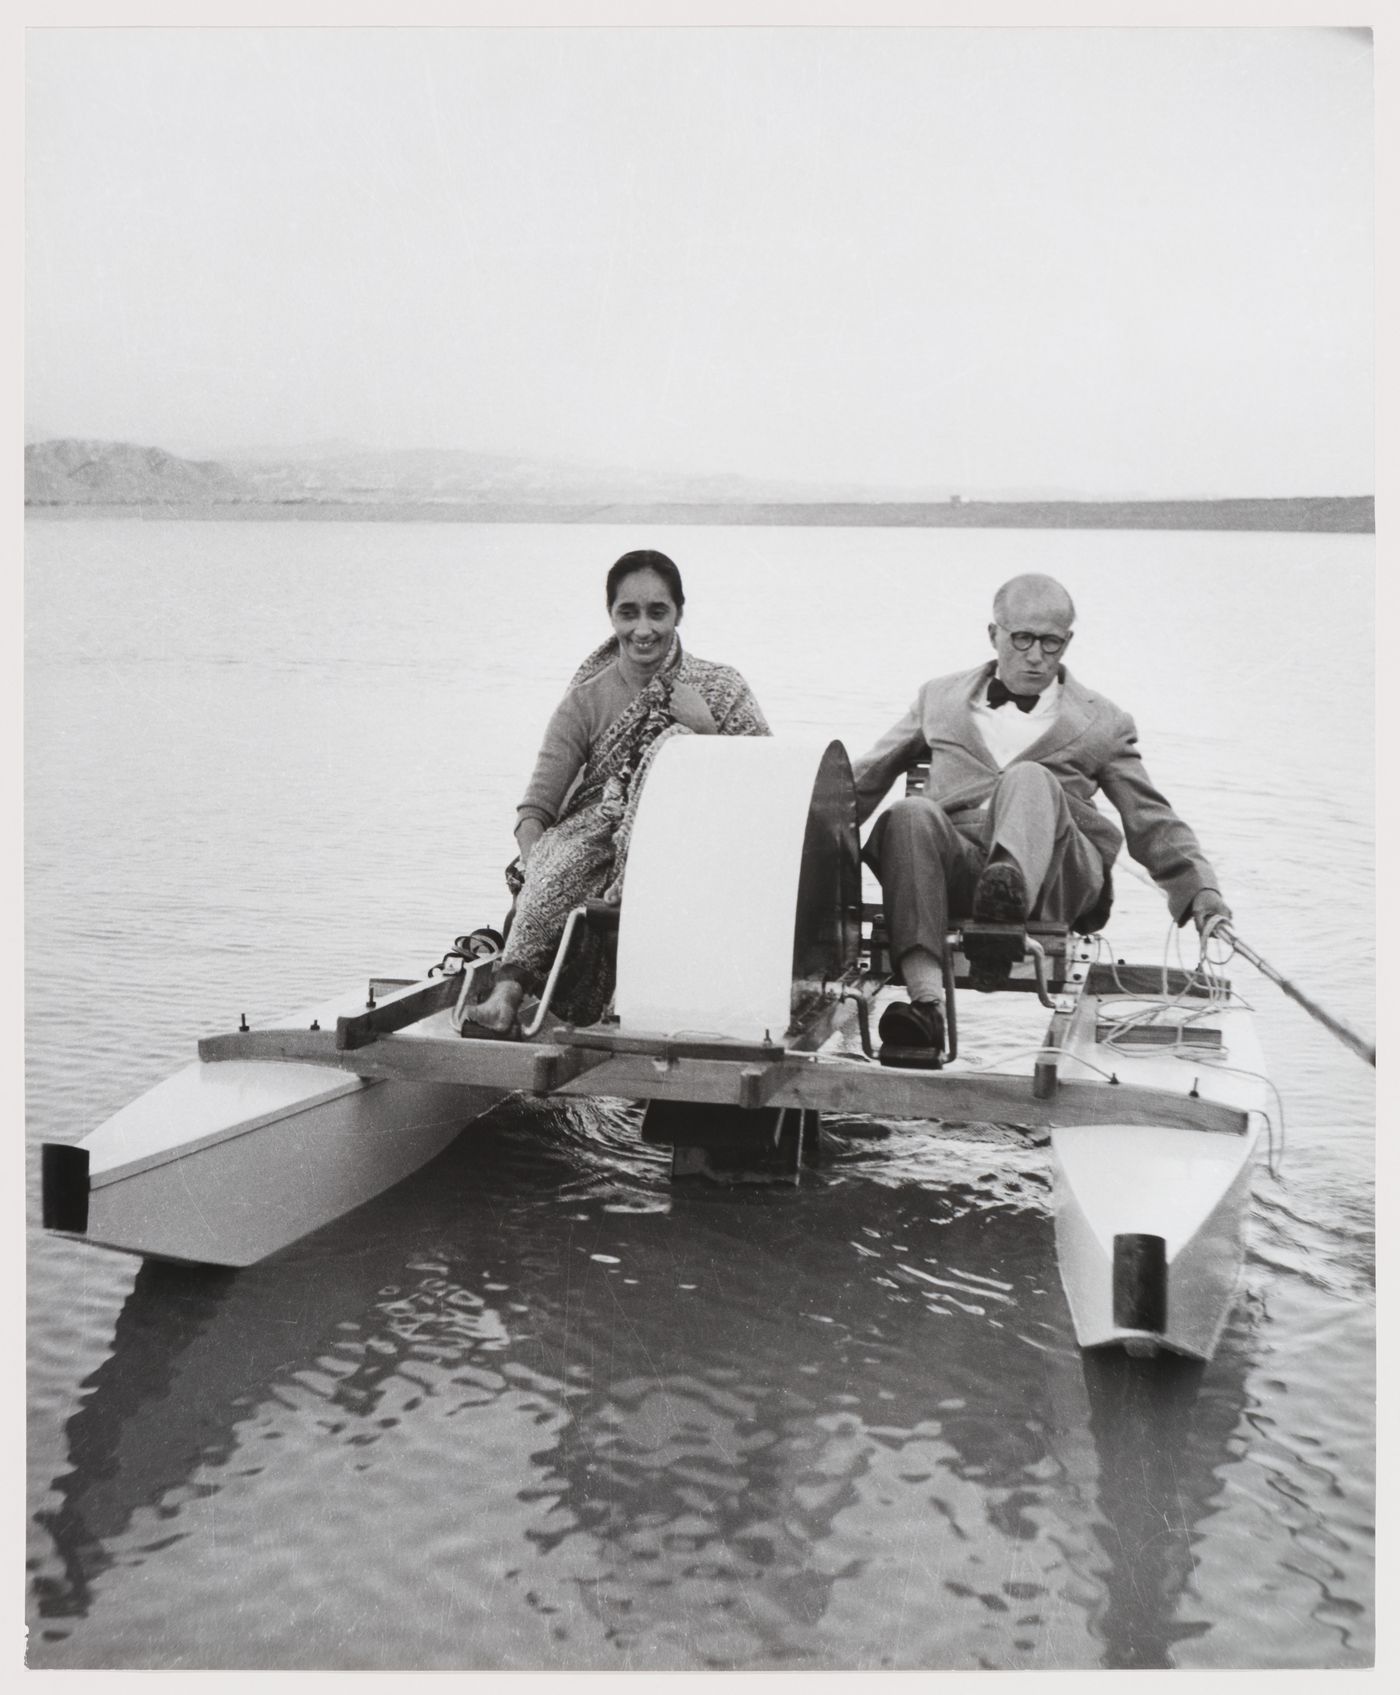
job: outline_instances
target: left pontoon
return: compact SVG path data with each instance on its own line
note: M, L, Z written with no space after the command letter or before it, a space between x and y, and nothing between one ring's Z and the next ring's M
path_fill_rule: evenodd
M130 1103L76 1145L45 1143L42 1154L43 1221L46 1227L104 1246L157 1258L238 1267L254 1263L388 1189L442 1151L466 1124L502 1099L504 1090L427 1081L389 1082L349 1064L336 1066L334 1046L318 1063L279 1061L265 1054L220 1063L199 1059ZM278 1021L278 1028L336 1039L338 1030L363 1018L369 997L389 1012L405 985L381 980ZM457 981L435 978L410 990L421 1033L450 1037L449 1010ZM263 1032L247 1030L251 1053Z

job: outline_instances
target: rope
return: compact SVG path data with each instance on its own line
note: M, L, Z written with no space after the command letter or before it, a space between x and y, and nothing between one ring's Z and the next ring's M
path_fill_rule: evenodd
M1224 915L1216 915L1208 920L1201 934L1201 957L1203 966L1207 966L1207 952L1210 941L1217 937L1269 979L1341 1042L1374 1068L1376 1063L1376 1046L1331 1014L1242 940ZM1141 882L1149 884L1149 878L1125 860L1118 863ZM1222 959L1210 960L1209 966L1224 964L1230 955Z

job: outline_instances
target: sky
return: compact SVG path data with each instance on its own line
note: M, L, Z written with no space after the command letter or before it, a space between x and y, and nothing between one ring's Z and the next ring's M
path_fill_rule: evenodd
M374 447L455 447L644 468L904 490L1127 496L1358 494L1374 490L1372 48L1365 32L1321 28L885 29L861 28L37 29L27 35L27 435L127 439L192 453L339 441Z

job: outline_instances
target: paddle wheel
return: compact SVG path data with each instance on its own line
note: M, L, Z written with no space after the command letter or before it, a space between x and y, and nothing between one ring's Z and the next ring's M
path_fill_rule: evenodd
M601 1024L569 1033L570 1040L605 1043L609 1052L651 1056L660 1071L680 1057L727 1059L749 1069L756 1085L764 1065L786 1053L812 1052L828 1038L845 999L861 992L861 888L855 792L848 758L840 743L809 747L771 740L681 737L660 750L641 801L630 847L618 937L615 1009ZM652 1099L644 1111L642 1138L672 1148L672 1178L795 1182L820 1156L820 1111L812 1108Z

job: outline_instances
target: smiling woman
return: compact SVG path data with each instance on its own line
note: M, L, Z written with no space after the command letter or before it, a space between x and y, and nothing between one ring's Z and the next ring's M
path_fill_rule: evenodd
M516 898L511 928L487 998L464 1009L467 1021L499 1033L512 1032L525 993L541 989L571 909L586 898L619 899L635 806L658 745L676 734L767 735L768 723L742 676L731 668L685 654L677 632L686 602L680 572L669 556L641 549L623 555L607 573L606 598L614 635L584 661L550 720L518 817L519 860L506 873ZM603 940L586 928L555 993L554 1006L574 1022L593 1022L612 993L611 959Z

